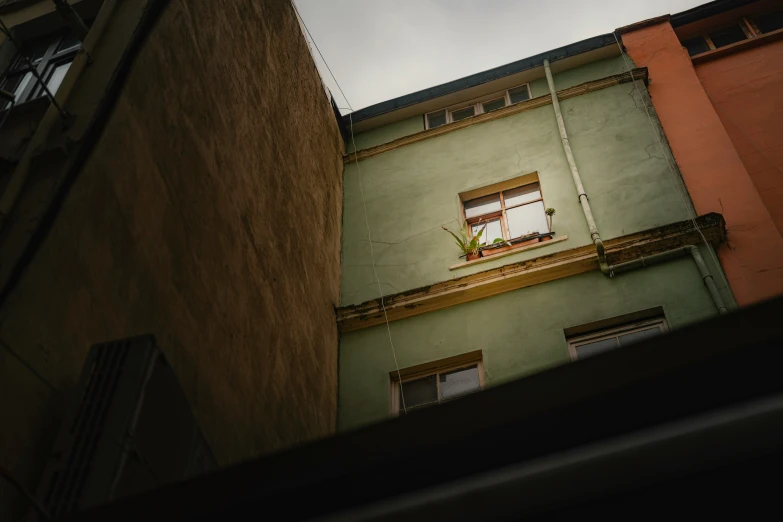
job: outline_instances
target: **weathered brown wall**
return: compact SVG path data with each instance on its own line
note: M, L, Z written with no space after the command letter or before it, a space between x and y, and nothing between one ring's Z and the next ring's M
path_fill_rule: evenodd
M33 489L57 425L60 401L76 381L91 343L148 332L153 334L174 367L212 449L223 465L334 432L336 418L338 336L333 312L339 298L342 185L342 144L337 124L288 0L206 1L172 0L143 46L103 134L69 194L55 224L0 313L0 336L7 349L0 349L0 460Z

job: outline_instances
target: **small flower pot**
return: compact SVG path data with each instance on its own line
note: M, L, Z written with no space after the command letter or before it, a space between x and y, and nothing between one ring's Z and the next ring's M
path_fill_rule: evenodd
M471 253L473 252L469 253L466 256L467 261L472 261L480 258L482 254L478 253Z
M548 241L552 239L552 236L544 236L540 238L540 241Z

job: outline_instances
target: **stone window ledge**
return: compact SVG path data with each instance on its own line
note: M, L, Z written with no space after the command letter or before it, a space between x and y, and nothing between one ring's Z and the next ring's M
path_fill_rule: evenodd
M455 270L498 259L504 257L522 252L555 244L567 240L569 236L562 236L546 241L516 247L502 253L456 264L449 267L449 270Z

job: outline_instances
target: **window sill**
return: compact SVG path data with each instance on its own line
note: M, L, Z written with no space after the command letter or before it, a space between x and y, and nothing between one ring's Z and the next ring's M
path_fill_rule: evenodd
M504 257L526 251L551 245L567 240L569 236L562 236L549 240L531 244L517 246L501 253L453 265L449 267L449 270L454 270L478 264L495 260Z
M729 45L692 56L691 59L693 64L703 63L726 55L745 50L761 45L775 41L783 38L783 29L779 29L750 39L743 40Z

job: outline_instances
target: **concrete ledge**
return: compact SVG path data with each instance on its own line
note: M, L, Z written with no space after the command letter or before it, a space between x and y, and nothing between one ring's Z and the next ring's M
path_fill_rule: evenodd
M398 320L530 286L599 269L595 247L590 244L538 258L523 261L384 297L385 313L379 299L337 309L338 328L342 332L348 332L384 323L386 314L389 321ZM699 245L703 240L690 219L645 231L604 241L610 264L616 264L687 245ZM700 229L709 242L715 247L726 239L725 221L720 214L712 213L697 218Z
M474 125L502 118L551 104L551 96L547 94L494 111L430 129L397 139L391 142L347 154L343 158L344 164L366 159L401 147L462 129ZM556 93L560 101L635 80L648 81L647 68L637 68L632 71L581 84L577 86L561 90Z
M516 248L517 249L512 249L502 253L465 262L449 266L449 270L456 270L462 268L468 267L473 265L487 262L512 255L529 250L543 247L567 240L569 236L561 236L550 240Z

